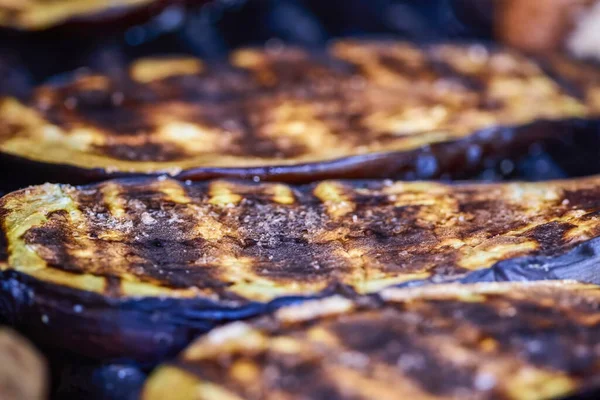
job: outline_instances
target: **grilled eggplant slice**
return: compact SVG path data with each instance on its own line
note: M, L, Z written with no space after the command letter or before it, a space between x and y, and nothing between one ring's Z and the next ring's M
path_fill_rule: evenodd
M187 0L113 0L109 1L101 0L26 0L22 1L16 0L0 0L0 26L20 30L35 31L78 22L108 22L142 13L150 15L154 14L170 4L183 4Z
M430 288L388 289L382 293L383 301L370 304L336 296L281 308L271 315L249 322L236 322L214 330L191 345L175 361L158 368L146 383L142 399L332 399L482 399L541 400L571 394L597 384L600 379L598 344L600 313L600 291L598 286L564 282L488 283L469 285L449 284Z
M600 106L572 94L531 59L508 50L493 49L480 45L442 44L419 48L407 43L342 41L331 46L327 52L316 54L293 48L275 52L245 49L233 53L227 65L207 63L191 58L145 59L133 63L128 70L108 76L96 74L77 76L63 84L39 87L32 101L25 104L6 97L0 104L0 150L9 169L25 164L30 175L26 183L41 183L48 180L79 184L126 174L170 174L181 179L200 180L217 177L249 177L294 182L333 178L428 178L480 169L487 157L516 157L537 141L567 139L576 125L572 119L596 118Z
M577 279L596 283L600 226L600 177L543 183L446 185L432 183L327 181L305 186L220 180L188 184L172 179L128 179L81 187L47 184L11 193L0 200L0 220L8 245L8 263L2 269L2 310L8 320L37 341L73 350L87 356L111 360L132 359L149 364L181 348L193 337L223 321L247 317L298 299L335 293L370 293L391 285L408 286L455 280L464 282L510 280Z

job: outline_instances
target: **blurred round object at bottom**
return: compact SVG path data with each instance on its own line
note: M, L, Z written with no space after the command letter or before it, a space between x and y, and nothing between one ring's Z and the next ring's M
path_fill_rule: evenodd
M32 345L15 332L3 326L0 330L0 399L23 400L36 400L45 398L47 391L47 373L46 362Z

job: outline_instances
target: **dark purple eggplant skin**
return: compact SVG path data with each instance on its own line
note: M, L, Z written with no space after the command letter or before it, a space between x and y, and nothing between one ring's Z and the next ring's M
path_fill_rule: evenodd
M263 181L274 181L290 183L308 183L326 179L399 179L404 180L427 179L445 179L458 180L472 178L504 160L515 162L527 154L534 145L549 151L561 167L565 168L570 177L600 173L599 153L589 144L600 143L600 119L567 119L553 121L541 120L520 126L498 126L479 131L459 140L437 143L409 151L381 153L354 156L331 161L292 165L280 165L244 168L199 168L184 170L173 177L180 180L202 181L217 178L259 179ZM144 176L138 173L111 172L101 169L88 169L62 164L47 164L0 152L0 171L20 171L14 174L8 174L0 185L0 190L12 190L26 186L48 182L56 183L85 184L117 178Z
M137 400L147 376L147 371L133 364L105 364L75 356L67 356L49 351L48 355L51 367L54 373L50 400L77 400L81 399L92 400Z
M0 276L1 283L0 306L3 320L43 347L58 348L95 359L116 362L129 362L134 361L143 365L152 365L176 353L198 335L208 331L220 322L252 316L264 312L264 305L250 303L238 308L228 308L204 299L187 300L151 298L121 300L108 298L97 294L39 281L14 271L5 271Z
M3 323L10 325L42 347L79 355L107 363L125 363L147 368L173 356L199 335L222 323L254 317L274 310L282 306L314 298L338 294L350 297L360 297L347 287L337 286L311 296L292 296L278 298L267 303L245 302L236 305L227 305L203 298L191 299L157 298L150 297L118 299L44 282L18 272L9 270L0 273L0 313ZM595 238L581 244L566 253L553 256L528 256L500 261L490 268L471 272L452 281L465 283L488 282L505 282L569 279L600 285L600 273L596 267L600 262L600 238ZM436 279L407 282L397 286L404 287L450 282L452 280ZM378 297L375 293L364 298Z
M88 358L110 362L134 363L148 367L175 355L195 338L222 323L256 316L283 305L307 299L307 297L293 296L279 298L267 303L243 302L238 305L227 305L203 298L185 299L149 297L119 299L41 281L16 271L1 271L0 276L0 320L16 329L44 348L62 349ZM336 293L349 293L346 288L332 287L309 298L326 296Z

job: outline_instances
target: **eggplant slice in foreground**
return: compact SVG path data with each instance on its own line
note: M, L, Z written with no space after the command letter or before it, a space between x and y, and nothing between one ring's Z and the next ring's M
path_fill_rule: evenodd
M412 286L451 281L471 282L476 281L575 279L596 283L600 224L600 176L577 180L531 183L443 185L437 183L376 181L356 182L330 181L300 186L220 180L188 184L168 178L123 179L82 187L47 184L10 193L0 200L0 218L8 249L8 263L2 267L1 310L4 318L38 342L105 360L131 360L152 364L186 345L194 336L224 321L249 317L290 302L335 293L370 293L392 285Z
M37 31L67 24L87 22L108 22L142 13L150 15L156 14L170 4L182 4L193 0L93 0L0 0L0 27L29 31Z
M449 284L428 288L386 289L380 298L370 302L356 301L336 296L284 307L270 315L247 322L236 322L216 329L194 342L177 359L158 368L146 383L142 398L146 400L171 399L185 400L240 399L412 399L416 400L479 399L542 400L572 394L596 386L600 381L600 356L598 349L600 330L600 291L598 286L562 281L558 282Z
M207 63L195 58L142 59L111 75L75 74L64 82L38 87L31 101L23 103L9 97L0 100L0 161L5 169L20 168L19 184L52 181L80 184L130 174L154 174L167 173L181 179L201 180L217 177L248 177L291 182L305 182L333 178L428 178L479 171L489 159L515 158L526 152L532 144L549 140L566 141L577 132L598 133L599 85L557 78L535 61L512 51L479 45L440 44L421 47L401 42L365 42L339 41L318 54L292 48L275 51L244 49L231 54L228 63Z

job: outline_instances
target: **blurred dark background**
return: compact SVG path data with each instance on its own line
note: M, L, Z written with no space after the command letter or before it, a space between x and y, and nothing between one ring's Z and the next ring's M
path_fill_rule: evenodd
M88 20L84 23L71 24L37 32L6 30L0 32L0 75L13 78L3 80L0 90L24 93L23 85L28 82L39 83L59 74L83 67L104 70L116 67L135 57L170 53L191 54L210 59L224 57L229 50L242 46L295 44L313 48L325 45L332 38L346 36L369 36L402 38L417 41L429 41L443 39L491 39L492 11L492 0L431 0L425 1L403 0L231 0L206 1L202 0L188 0L186 5L176 0L152 15L146 10L146 15L110 22Z

